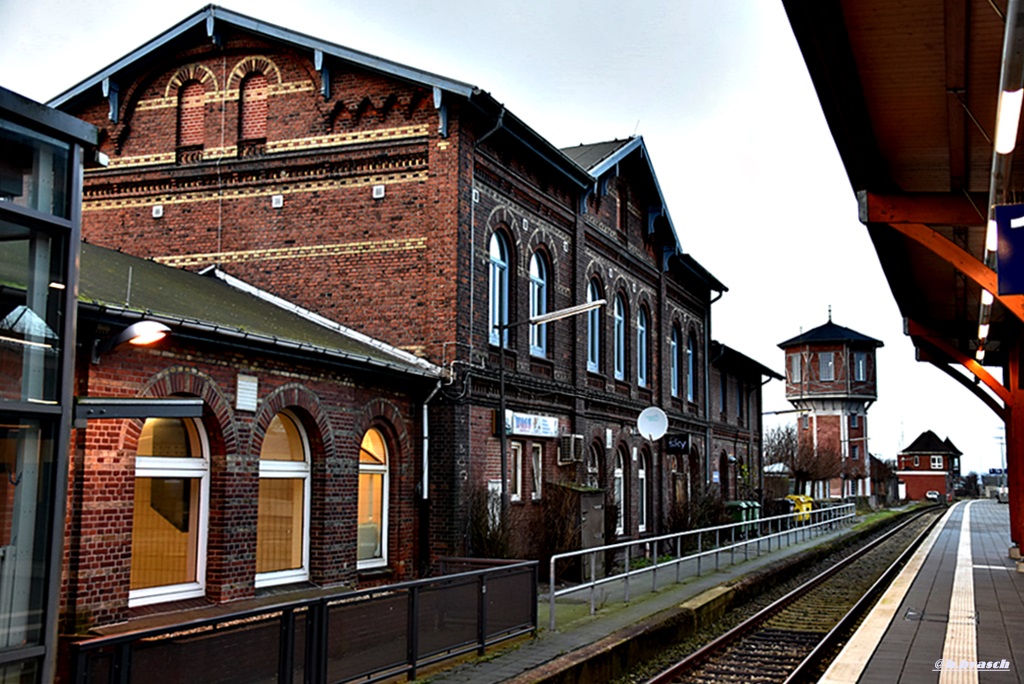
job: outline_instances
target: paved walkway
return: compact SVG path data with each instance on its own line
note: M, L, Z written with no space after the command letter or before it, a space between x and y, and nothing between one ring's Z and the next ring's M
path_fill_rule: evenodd
M742 551L736 552L736 565L728 565L730 552L723 552L719 571L713 570L714 562L706 562L703 576L659 589L656 593L631 591L632 602L624 604L608 600L595 616L588 616L564 623L559 619L555 633L548 630L546 599L541 598L543 607L539 621L541 629L537 638L523 642L509 650L479 661L461 664L423 679L433 683L480 684L503 682L520 677L528 681L527 673L554 659L606 638L659 612L674 607L707 590L743 576L777 561L828 541L851 533L850 527L842 527L826 532L758 556L751 550L749 560L745 560ZM644 580L634 580L634 586L642 585ZM645 580L649 587L651 581L649 577Z
M878 603L822 680L830 684L910 684L960 682L964 684L1024 682L1024 574L1017 572L1016 564L1007 556L1010 543L1008 506L991 500L977 500L955 504L949 511Z

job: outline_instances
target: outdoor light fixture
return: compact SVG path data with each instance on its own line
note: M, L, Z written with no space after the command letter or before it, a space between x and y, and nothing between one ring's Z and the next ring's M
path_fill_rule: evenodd
M112 337L95 341L93 349L93 363L98 363L100 355L111 351L123 345L128 344L136 346L144 346L153 344L161 340L172 331L169 327L161 323L150 320L142 320L131 325Z
M606 305L606 299L601 299L531 317L526 320L509 323L498 323L493 327L498 330L499 350L499 408L498 423L500 447L500 472L501 524L506 522L509 505L509 494L507 485L508 457L506 418L505 365L505 357L506 331L511 328L527 324L538 325L582 314Z
M983 323L979 325L978 332L978 336L979 340L983 341L988 338L989 330L989 323Z
M994 144L995 150L998 154L1009 154L1014 150L1016 142L1021 111L1024 88L1011 91L1004 90L1000 93L998 107L995 142Z
M998 248L998 229L996 220L993 218L988 218L985 242L985 248L986 252L993 253L997 252Z
M985 306L991 306L994 300L994 296L988 290L982 289L981 294L981 304Z
M980 346L979 347L976 352L976 360L980 363L984 362L985 355L985 351L984 347Z

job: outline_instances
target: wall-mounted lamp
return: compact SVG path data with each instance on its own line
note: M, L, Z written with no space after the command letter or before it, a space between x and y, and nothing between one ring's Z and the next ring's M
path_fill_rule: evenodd
M94 341L92 359L93 363L98 363L100 355L111 351L127 343L136 346L144 346L156 343L168 335L172 331L169 327L159 322L148 320L143 320L130 325L119 333L103 340Z

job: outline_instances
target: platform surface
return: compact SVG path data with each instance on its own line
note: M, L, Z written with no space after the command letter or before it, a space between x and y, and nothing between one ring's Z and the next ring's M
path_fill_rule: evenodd
M992 500L974 500L954 504L870 615L821 681L830 684L916 684L946 682L1010 684L1024 681L1024 574L1017 572L1017 563L1009 557L1009 507Z

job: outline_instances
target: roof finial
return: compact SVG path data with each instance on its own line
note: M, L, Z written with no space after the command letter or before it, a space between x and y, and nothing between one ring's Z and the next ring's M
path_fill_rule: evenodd
M828 307L828 322L831 323L832 321L832 307L830 304Z

